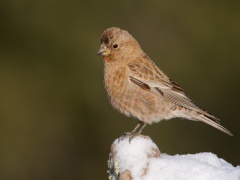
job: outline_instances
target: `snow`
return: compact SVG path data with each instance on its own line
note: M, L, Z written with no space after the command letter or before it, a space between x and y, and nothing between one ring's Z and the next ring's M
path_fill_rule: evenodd
M130 144L128 138L121 140L117 139L114 141L110 155L110 162L115 162L110 164L110 174L109 178L111 178L111 172L115 171L116 174L119 174L121 180L123 179L146 180L180 180L240 180L240 166L234 167L223 159L219 158L213 153L204 153L181 155L175 155L173 156L165 154L161 154L156 144L149 137L143 136L138 136L133 139Z

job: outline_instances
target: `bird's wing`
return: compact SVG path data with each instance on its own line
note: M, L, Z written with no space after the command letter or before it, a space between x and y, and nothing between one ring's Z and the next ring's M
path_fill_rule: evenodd
M194 102L190 99L179 85L170 79L149 59L147 60L149 61L144 61L140 59L127 64L130 70L130 81L134 83L142 88L146 90L149 90L163 97L167 100L175 104L188 109L196 111L200 113L206 114L207 112L203 110L193 103Z
M195 120L199 120L204 122L222 131L231 136L232 136L232 133L224 127L219 124L219 119L214 116L203 110L193 103L193 102L177 84L166 76L147 56L148 60L144 59L140 59L132 62L128 64L129 69L130 71L130 75L129 80L144 90L151 91L156 94L164 98L168 101L191 111L188 113L192 113L191 119Z

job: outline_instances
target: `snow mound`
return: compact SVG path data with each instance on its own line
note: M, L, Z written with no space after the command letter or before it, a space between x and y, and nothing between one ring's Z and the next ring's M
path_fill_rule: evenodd
M213 153L204 153L181 155L176 155L172 156L165 154L161 154L158 148L154 142L149 137L143 136L138 136L133 139L130 144L128 137L122 140L116 139L112 145L109 162L109 179L118 179L123 180L127 179L142 180L177 180L175 179L185 180L240 180L240 166L234 167L223 159L219 158Z

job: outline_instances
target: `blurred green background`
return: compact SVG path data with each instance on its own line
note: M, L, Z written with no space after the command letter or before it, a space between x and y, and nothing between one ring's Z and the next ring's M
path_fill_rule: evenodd
M107 179L107 161L111 143L126 131L131 131L138 121L122 116L110 106L103 85L103 67L102 58L96 55L100 45L100 36L105 29L112 26L117 26L127 30L137 39L147 54L174 80L180 84L183 88L197 104L221 119L221 123L233 133L235 137L230 137L219 131L203 123L177 119L169 121L165 121L146 128L143 133L151 137L163 153L174 154L182 154L204 152L212 152L235 166L240 164L240 123L239 119L240 83L239 79L240 57L240 19L239 1L210 1L206 0L198 1L147 1L137 0L131 1L123 0L119 1L41 0L0 0L0 7L0 176L0 180L13 180L17 179L32 180L48 180L56 179L60 180L91 179Z

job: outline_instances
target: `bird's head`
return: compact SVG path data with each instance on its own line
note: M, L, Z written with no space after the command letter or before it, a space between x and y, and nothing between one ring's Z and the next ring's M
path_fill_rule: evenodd
M97 54L102 56L105 57L111 58L112 60L116 60L124 58L125 60L131 53L131 56L136 55L136 53L140 50L141 52L141 49L137 41L126 31L116 27L112 27L105 30L102 35L101 38L100 42L101 44L100 48Z

